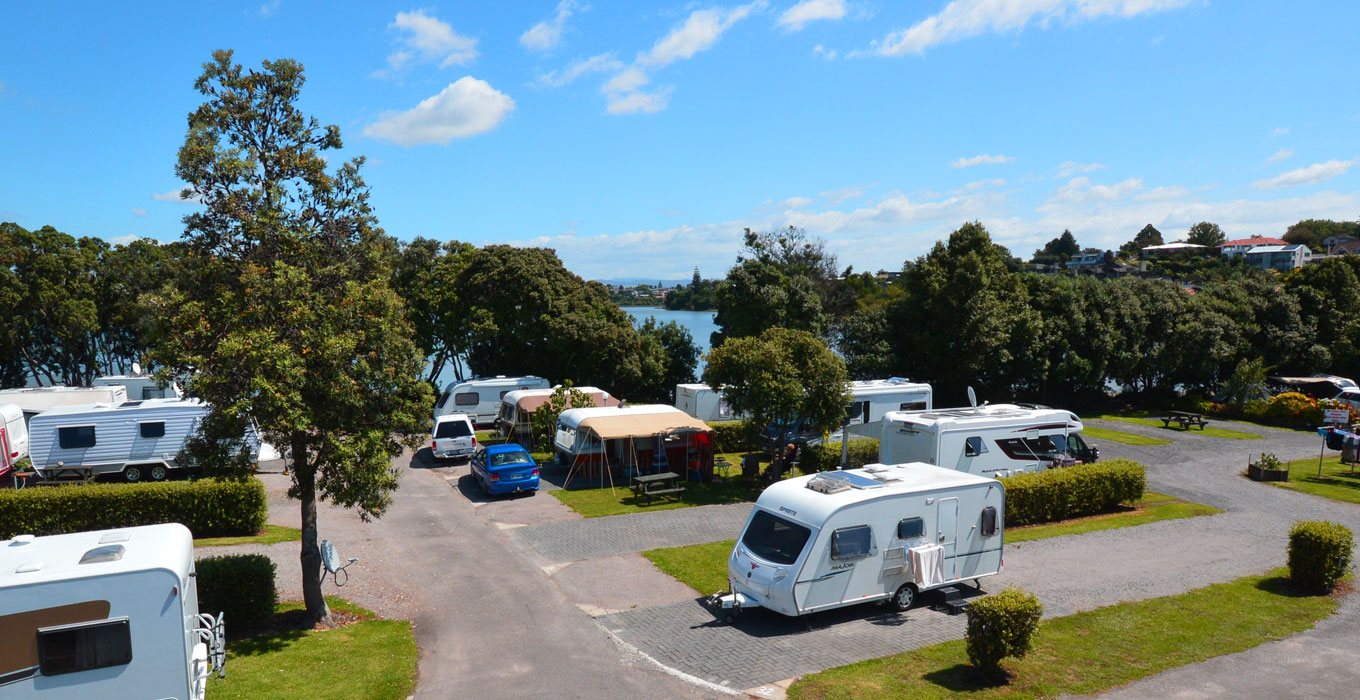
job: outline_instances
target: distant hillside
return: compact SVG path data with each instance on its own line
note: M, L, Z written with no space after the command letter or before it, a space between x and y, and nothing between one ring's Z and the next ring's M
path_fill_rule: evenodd
M690 279L663 279L635 277L625 277L623 278L615 278L594 280L608 285L623 286L630 287L645 284L657 286L659 282L661 287L672 288L678 285L685 285L690 283Z

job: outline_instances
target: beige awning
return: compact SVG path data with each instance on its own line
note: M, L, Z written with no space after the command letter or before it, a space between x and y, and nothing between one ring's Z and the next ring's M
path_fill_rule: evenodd
M551 395L531 395L518 399L517 408L521 414L528 414L532 413L545 404L551 399ZM602 391L585 392L592 402L590 406L599 407L615 406L619 405L619 400L611 396L607 399ZM588 406L572 406L576 408L582 408Z
M663 433L690 431L700 431L707 432L711 430L704 422L681 412L677 412L615 415L616 416L597 416L583 419L577 429L593 432L600 438L605 440L635 437L650 436Z

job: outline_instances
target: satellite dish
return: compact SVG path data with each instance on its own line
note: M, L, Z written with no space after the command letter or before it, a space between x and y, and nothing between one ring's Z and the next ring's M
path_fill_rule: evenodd
M974 390L971 386L967 386L967 394L969 402L971 407L977 408L977 398Z
M140 363L134 361L131 366L132 374L135 376L140 376L142 373L142 369Z

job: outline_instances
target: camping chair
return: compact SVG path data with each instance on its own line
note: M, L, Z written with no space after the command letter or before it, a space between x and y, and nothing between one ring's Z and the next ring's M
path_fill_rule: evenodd
M347 583L348 577L347 568L359 559L351 557L345 565L339 566L339 556L334 545L328 540L323 539L321 543L321 551L323 564L327 573L331 574L336 587L341 587ZM339 574L344 574L343 580Z

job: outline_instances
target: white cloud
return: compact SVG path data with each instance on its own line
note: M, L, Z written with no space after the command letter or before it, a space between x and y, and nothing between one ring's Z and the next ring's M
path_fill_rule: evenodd
M967 168L982 165L1005 164L1015 161L1013 157L1005 155L980 154L976 156L964 158L960 158L950 163L950 166L954 168Z
M567 20L577 12L589 10L589 6L582 6L573 0L560 0L556 7L555 15L549 20L541 21L523 33L519 38L520 45L529 50L542 52L551 50L560 44Z
M612 53L605 53L574 61L559 71L552 71L539 77L538 83L552 87L561 87L569 84L589 73L615 71L623 68L623 64L615 58Z
M139 208L132 208L131 213L136 217L146 217L148 213L146 209L137 207Z
M1290 149L1280 149L1267 159L1266 163L1273 163L1282 161L1290 158L1296 153Z
M1182 198L1190 194L1190 190L1182 186L1176 185L1162 186L1153 188L1135 195L1134 199L1141 201L1162 201Z
M795 196L787 199L782 203L785 207L795 209L807 206L814 201L810 198L799 196Z
M450 84L437 94L420 102L417 106L407 111L382 113L377 120L363 129L364 135L406 146L429 144L446 145L455 139L471 137L494 129L515 107L514 100L483 81L468 75Z
M643 113L658 113L668 106L671 88L662 88L650 92L640 91L612 94L607 94L606 112L612 115Z
M1059 188L1053 196L1053 201L1058 201L1078 203L1096 201L1107 201L1121 199L1138 192L1143 189L1143 181L1137 178L1130 178L1112 185L1092 184L1091 178L1083 177L1074 178Z
M1260 180L1254 183L1255 187L1265 189L1312 184L1328 180L1344 174L1355 164L1355 160L1332 160L1305 167L1291 170L1271 178Z
M714 8L694 11L679 25L666 35L656 41L652 48L638 57L638 64L657 67L664 66L679 60L686 60L716 44L726 31L753 12L764 9L767 4L765 0L756 1L728 9Z
M838 52L833 49L828 50L821 43L814 46L813 51L814 55L821 57L827 60L835 60L838 56Z
M973 181L965 184L963 190L970 191L982 189L1004 187L1008 182L1004 179L998 178Z
M136 234L128 234L124 235L116 236L106 239L112 246L127 245L138 240L143 237Z
M1058 22L1072 24L1104 17L1127 18L1185 6L1191 0L952 0L939 13L932 15L905 29L891 32L882 39L872 42L870 52L885 56L898 56L911 53L921 54L933 46L985 34L1018 33L1033 22L1043 28Z
M396 42L399 47L388 56L389 69L374 72L380 77L402 69L413 60L422 63L438 63L440 68L466 64L478 57L477 39L458 34L449 24L427 14L422 9L409 12L398 12L388 28L398 30L401 35Z
M262 17L273 17L281 8L282 0L270 0L259 7L257 14Z
M180 203L185 204L197 204L201 201L196 196L182 197L181 195L185 188L181 188L152 194L151 198L156 201Z
M788 31L797 32L804 28L808 23L816 21L833 21L842 19L846 14L846 8L844 0L804 0L784 11L779 18L777 24Z
M1067 179L1079 174L1089 173L1103 170L1106 166L1098 162L1084 163L1069 160L1062 163L1059 167L1056 178L1061 179Z
M833 205L837 205L845 201L862 197L871 186L866 185L850 186L822 192L819 195Z

